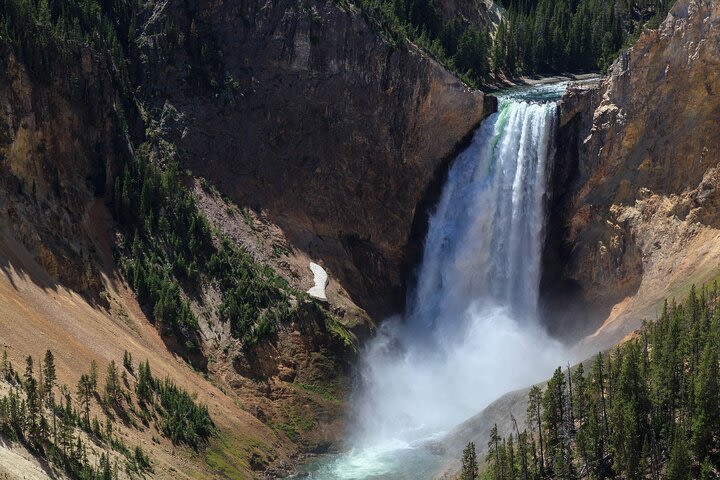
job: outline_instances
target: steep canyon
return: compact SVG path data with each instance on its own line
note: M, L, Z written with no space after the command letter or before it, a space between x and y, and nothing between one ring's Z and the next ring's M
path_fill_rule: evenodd
M72 390L92 359L102 368L128 351L137 360L150 359L158 375L168 375L206 404L220 431L203 451L175 445L149 428L117 427L120 437L142 445L156 460L155 478L198 477L250 478L288 474L306 453L334 452L346 446L347 404L359 351L388 315L402 311L422 258L430 220L457 155L471 145L478 126L498 109L496 97L468 87L422 47L383 30L353 3L317 0L197 1L144 3L113 24L128 27L103 51L100 29L67 42L56 56L22 48L0 28L0 343L18 367L29 353L40 359L48 347L56 353L59 377ZM571 85L548 122L557 122L556 153L542 201L547 201L547 239L537 269L543 323L553 336L578 345L578 351L593 352L619 342L646 320L653 320L664 297L682 296L692 283L700 284L720 276L720 4L716 0L679 0L658 29L646 29L597 82ZM126 256L139 251L130 231L120 228L116 184L142 154L163 172L171 171L210 231L209 249L220 249L224 239L248 254L249 272L271 272L292 314L278 323L277 331L255 343L235 337L220 283L204 263L179 275L177 264L164 265L198 322L197 345L188 345L157 325L155 308L138 300L137 281L127 275ZM479 440L496 420L509 429L508 411L522 412L524 403L512 394L455 431L450 441L436 446L452 459L467 439ZM493 30L506 13L492 1L439 1L441 17ZM320 263L329 274L327 303L303 295L313 284L310 261ZM433 284L423 293L428 298L444 286ZM482 199L473 214L491 201ZM99 401L92 412L103 416ZM513 279L523 275L516 263Z
M282 0L270 2L221 3L209 2L160 4L151 12L139 41L140 71L145 105L150 109L172 104L182 120L175 128L179 146L186 152L185 162L196 174L207 178L237 203L264 212L283 229L295 247L320 260L360 306L379 317L394 312L404 299L405 273L419 254L413 224L422 221L418 208L455 153L482 119L495 109L491 99L468 88L423 51L409 43L394 44L382 38L351 5L342 7L331 1L292 2ZM203 57L195 49L209 52ZM185 45L177 45L184 35Z
M186 475L254 476L288 471L299 453L339 448L343 432L344 404L356 339L372 332L372 320L359 305L376 314L392 310L402 302L403 281L419 246L413 240L424 213L423 200L432 196L453 155L495 105L479 91L472 91L413 44L394 44L380 36L352 6L321 2L305 5L282 2L240 4L150 3L133 13L138 26L117 39L127 58L101 51L97 44L50 44L63 55L44 56L0 38L3 116L0 142L3 285L2 342L16 366L29 354L39 359L48 347L56 353L60 382L74 386L80 373L94 360L102 369L128 352L139 361L148 358L158 374L167 375L207 404L221 434L197 455L183 449L181 468ZM138 302L125 279L117 221L118 178L125 183L128 162L146 151L163 167L177 160L194 174L181 180L212 230L241 246L260 265L269 265L292 289L307 290L312 283L308 262L319 261L331 274L326 310L333 320L311 303L300 304L297 318L284 324L271 339L246 351L222 319L223 298L212 281L184 282L180 297L199 320L198 341L190 350L159 324L160 336L152 330L157 310ZM155 477L177 476L171 460L176 446L126 425L117 434L141 445L154 458ZM184 358L201 370L199 377L183 364Z

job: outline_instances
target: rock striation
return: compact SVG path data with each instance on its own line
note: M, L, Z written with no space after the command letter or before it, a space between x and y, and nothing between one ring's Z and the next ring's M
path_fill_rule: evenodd
M31 73L4 40L0 39L0 104L3 114L0 118L0 225L3 237L12 236L18 239L34 258L51 276L47 283L57 282L94 297L99 291L99 279L90 259L96 259L96 252L84 226L90 205L95 197L102 197L112 188L111 181L116 158L127 153L117 119L118 102L105 59L88 48L81 49L69 58L69 64L63 66L55 59L58 74L50 78L41 78Z
M456 19L463 25L473 25L476 29L479 26L487 26L494 29L507 14L501 6L492 0L441 0L438 3L442 16L445 21Z
M559 260L559 267L547 269L543 288L549 312L559 318L557 330L581 326L574 334L590 333L608 318L616 325L609 330L606 322L607 341L616 340L633 328L641 318L654 316L649 305L675 293L676 286L690 278L699 283L713 276L712 260L716 252L718 221L718 168L720 157L720 4L712 0L679 0L657 30L646 30L633 47L624 52L611 68L603 82L595 88L570 89L562 101L557 164L553 180L555 190L546 262ZM579 301L580 308L570 312L557 307L568 300Z

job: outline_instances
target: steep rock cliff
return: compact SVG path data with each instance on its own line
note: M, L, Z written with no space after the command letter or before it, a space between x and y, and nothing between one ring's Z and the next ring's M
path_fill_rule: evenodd
M658 30L648 30L614 63L606 79L596 89L571 89L562 101L559 151L554 182L556 189L547 258L565 259L559 270L548 269L543 287L551 314L561 319L561 325L582 325L576 333L590 333L605 320L598 343L614 342L636 326L641 319L654 317L653 306L665 296L671 296L690 281L701 282L713 277L719 266L718 170L720 155L720 3L710 0L679 0ZM558 311L552 300L567 297L580 302L581 308L571 312Z
M125 154L116 115L118 103L105 59L86 47L69 56L70 64L58 66L55 75L41 79L33 75L7 44L0 38L0 106L4 114L0 118L0 227L19 239L55 281L91 296L97 296L99 284L97 271L92 267L96 252L82 225L94 196L104 196L116 156Z
M458 146L489 111L482 93L470 89L411 44L394 45L382 39L352 6L319 0L298 3L285 0L217 3L202 1L159 3L149 12L137 47L146 108L153 109L171 102L182 118L176 129L179 146L187 153L186 164L195 173L209 179L241 206L263 211L286 232L291 244L322 263L361 306L376 314L385 314L401 303L406 269L419 252L424 210L418 207L433 189Z

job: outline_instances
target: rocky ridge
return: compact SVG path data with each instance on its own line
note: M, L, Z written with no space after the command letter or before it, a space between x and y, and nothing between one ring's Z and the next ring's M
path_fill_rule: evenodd
M77 66L68 66L64 73L46 81L36 79L8 46L0 40L0 104L4 113L0 121L0 213L2 226L19 239L56 281L98 299L99 275L92 262L96 252L83 227L89 201L96 195L102 196L112 176L116 157L125 153L117 148L120 133L116 119L116 100L105 60L87 48L78 53Z
M555 334L578 343L574 353L581 359L613 346L634 332L644 320L654 321L664 298L684 298L691 285L720 279L720 224L718 220L720 192L720 3L712 0L679 0L658 30L646 30L633 47L624 52L601 82L571 85L560 104L556 159L551 178L548 235L544 256L542 298L547 325ZM525 414L527 390L507 394L455 429L444 442L433 446L434 452L447 458L445 479L460 470L460 453L467 442L474 441L480 458L484 458L490 428L496 424L505 436L514 430L513 417L522 429Z
M502 8L498 4L491 0L473 0L469 1L455 0L440 0L439 5L443 18L447 21L453 19L457 19L462 25L486 25L496 27L506 14Z

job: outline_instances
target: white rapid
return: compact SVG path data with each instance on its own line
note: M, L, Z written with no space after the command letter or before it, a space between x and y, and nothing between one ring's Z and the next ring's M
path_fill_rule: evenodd
M484 121L470 145L453 163L438 205L431 217L416 287L409 296L407 313L401 318L389 319L363 354L362 383L353 401L355 415L351 437L352 451L322 464L310 477L326 479L359 479L374 478L417 479L430 478L434 472L430 453L420 447L425 441L442 435L504 393L542 379L563 358L560 346L546 335L538 322L538 293L544 232L548 163L552 157L556 118L556 99L565 88L562 84L510 93L500 98L499 111Z

